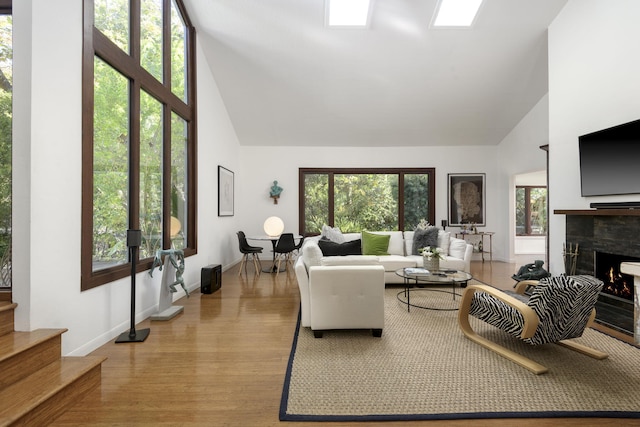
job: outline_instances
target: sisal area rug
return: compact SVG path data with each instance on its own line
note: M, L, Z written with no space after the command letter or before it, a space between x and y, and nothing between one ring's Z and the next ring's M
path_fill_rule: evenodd
M532 347L482 322L473 322L472 326L483 335L548 367L549 373L536 375L465 338L457 325L457 311L412 309L410 313L396 297L401 288L387 288L385 298L385 327L381 338L372 337L369 331L348 330L324 332L324 338L316 339L310 329L297 326L281 399L280 419L284 421L330 421L405 420L545 417L605 417L640 418L640 349L589 328L579 342L609 353L609 358L599 361L553 344ZM452 308L452 294L425 291L411 294L411 303L436 308Z

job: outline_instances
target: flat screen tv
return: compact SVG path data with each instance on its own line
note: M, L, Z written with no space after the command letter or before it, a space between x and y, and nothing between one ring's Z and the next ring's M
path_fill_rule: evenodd
M595 196L629 194L640 194L640 120L630 122L588 134L579 137L579 147L581 190L582 196Z

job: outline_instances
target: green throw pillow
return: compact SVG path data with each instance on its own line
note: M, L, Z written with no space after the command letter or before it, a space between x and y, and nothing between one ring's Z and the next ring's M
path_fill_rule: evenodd
M363 255L389 255L387 251L389 245L390 235L380 235L367 232L363 230L362 235L362 251Z

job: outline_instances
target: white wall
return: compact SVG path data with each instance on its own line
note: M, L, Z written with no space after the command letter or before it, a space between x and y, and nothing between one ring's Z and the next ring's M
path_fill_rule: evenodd
M89 352L129 329L130 315L130 282L127 278L80 293L81 181L81 130L82 1L68 0L52 2L48 0L15 1L13 11L15 32L14 45L15 58L14 65L15 102L14 137L14 289L13 300L19 304L16 313L16 329L25 330L46 327L69 328L63 336L63 354L81 355ZM184 279L188 287L198 287L201 267L211 263L230 263L234 258L229 230L235 228L236 218L217 218L217 164L222 164L232 169L237 168L238 142L203 54L198 50L199 123L198 208L198 255L187 258ZM161 274L156 274L151 279L146 271L137 275L136 321L144 319L157 310ZM51 16L65 16L63 26Z
M31 115L31 71L32 67L31 54L31 19L32 11L31 2L17 2L13 7L13 66L14 70L13 93L12 175L13 190L12 195L12 297L14 302L21 301L22 303L15 312L15 327L22 330L30 330L30 307L29 303L31 291L29 284L31 280L30 275L31 271L30 244L31 237L30 223L31 201L30 195L31 179L31 149L30 145Z
M578 136L640 118L640 56L636 54L640 49L640 3L636 0L570 0L549 28L549 110L550 178L549 182L550 200L550 269L553 274L563 273L562 244L565 240L565 216L552 214L554 209L587 209L591 202L608 201L639 201L640 195L581 198L579 177Z
M243 178L234 172L235 184L235 215L230 217L218 217L218 165L235 172L240 168L238 139L222 99L203 52L198 48L197 62L198 80L198 223L198 255L187 259L187 265L192 264L198 271L197 281L199 281L199 267L211 264L221 264L224 269L239 260L238 242L236 233L239 221L238 199L243 196L238 190L239 179Z
M440 225L441 220L447 218L447 173L486 173L486 231L496 231L494 238L494 260L505 259L505 250L501 241L504 234L499 203L500 197L500 162L497 158L498 147L494 146L474 147L400 147L372 147L364 148L348 147L241 147L240 156L242 160L240 169L241 181L239 202L241 214L240 221L247 234L263 234L262 225L267 216L277 215L283 219L287 231L298 233L298 169L305 167L436 167L436 225ZM284 189L276 206L269 196L269 188L274 180L278 180L280 186ZM450 228L454 231L459 228Z
M508 258L510 262L514 262L516 253L521 253L525 251L532 253L533 249L526 249L521 246L516 248L515 223L515 191L517 175L529 173L546 169L546 152L540 149L540 146L548 144L549 98L546 94L507 136L501 143L499 147L499 156L502 160L501 167L500 192L502 196L501 203L505 226L503 230L508 248Z

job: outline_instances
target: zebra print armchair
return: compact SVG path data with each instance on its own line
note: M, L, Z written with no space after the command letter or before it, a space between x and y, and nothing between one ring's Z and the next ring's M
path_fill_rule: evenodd
M486 285L470 285L465 290L459 310L459 325L465 336L475 342L522 366L536 374L548 372L547 368L521 355L503 347L479 335L473 331L469 322L470 315L490 324L532 345L555 343L597 359L607 358L607 354L580 344L566 340L581 336L584 330L595 318L595 304L603 285L602 281L591 276L557 276L544 278L539 281L523 281L518 283L514 292L502 291ZM530 295L524 294L530 290Z

